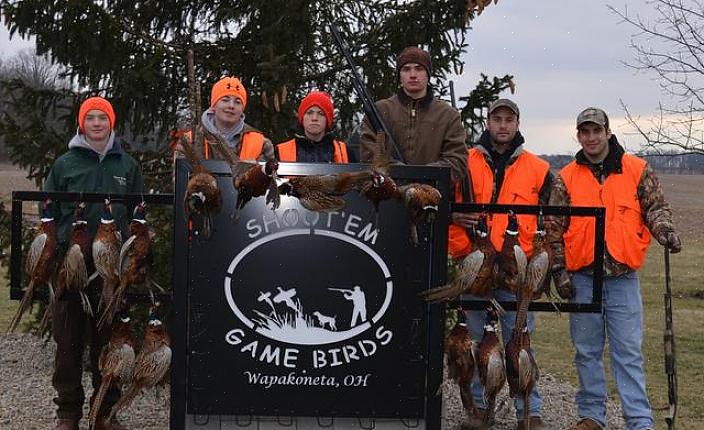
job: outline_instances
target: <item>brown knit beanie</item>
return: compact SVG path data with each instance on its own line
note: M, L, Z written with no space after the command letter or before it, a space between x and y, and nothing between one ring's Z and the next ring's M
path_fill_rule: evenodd
M397 60L397 75L403 66L408 63L415 63L419 64L425 68L428 74L428 77L430 77L432 69L430 54L426 51L417 47L411 46L404 49L398 57Z

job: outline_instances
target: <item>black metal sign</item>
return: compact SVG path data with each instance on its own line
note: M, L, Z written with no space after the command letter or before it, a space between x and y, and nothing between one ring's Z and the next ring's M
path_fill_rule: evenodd
M186 236L182 208L183 195L176 192L176 217L175 296L174 311L182 311L188 324L183 345L174 340L174 373L185 380L185 392L179 392L178 384L172 384L172 402L177 410L179 399L185 399L185 412L194 415L360 417L426 420L426 428L439 428L439 398L430 393L430 386L437 388L441 375L442 322L439 307L428 307L418 296L419 292L443 282L446 268L447 222L421 226L419 247L409 245L409 220L401 201L382 202L377 219L369 202L361 195L348 192L346 208L338 212L316 213L305 210L294 198L284 197L276 212L265 206L264 198L251 200L233 223L230 218L234 202L230 171L223 163L213 162L207 165L216 174L226 204L215 222L215 232L209 240ZM425 167L398 167L391 173L397 181L429 182L439 188L445 196L438 218L448 220L448 170ZM281 164L280 175L318 174L361 169L365 166ZM186 163L178 163L176 189L182 194L187 179ZM183 428L182 416L172 408L172 428ZM180 346L185 349L186 363L176 361Z

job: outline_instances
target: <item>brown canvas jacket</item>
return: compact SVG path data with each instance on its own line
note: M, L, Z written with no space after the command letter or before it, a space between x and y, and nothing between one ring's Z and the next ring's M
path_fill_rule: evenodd
M433 97L430 88L426 96L418 100L411 99L401 89L397 95L376 102L376 105L408 164L450 167L453 181L461 180L467 172L467 148L465 144L466 134L461 122L459 112L446 103ZM371 126L369 119L365 117L361 129L361 162L371 162L371 147L375 142L375 132ZM391 147L387 145L387 150L392 151Z

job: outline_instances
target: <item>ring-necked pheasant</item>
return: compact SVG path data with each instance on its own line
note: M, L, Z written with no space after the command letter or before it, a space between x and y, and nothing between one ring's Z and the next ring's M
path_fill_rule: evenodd
M448 369L448 380L454 381L458 386L460 392L462 404L471 422L476 415L476 409L473 397L470 390L470 384L474 375L475 363L475 354L474 345L466 323L466 316L461 307L457 309L457 321L445 340L445 350Z
M530 394L539 378L539 369L533 355L530 350L530 336L527 324L527 318L528 308L534 292L527 282L519 286L517 300L518 300L515 326L511 334L511 338L506 347L506 368L511 397L521 396L524 402L523 422L525 430L530 430Z
M415 183L410 184L398 187L396 197L403 202L408 212L410 224L410 243L415 246L419 245L417 228L418 224L425 222L433 222L439 210L439 205L442 197L441 193L434 187L427 184Z
M122 245L122 236L112 214L112 208L110 200L106 199L104 203L102 215L92 245L92 252L95 271L88 281L89 283L99 275L102 280L102 288L100 302L98 308L100 310L109 303L119 282L119 270L120 252Z
M107 415L101 412L102 405L105 395L112 385L120 387L131 383L135 360L134 341L130 325L130 318L124 307L118 314L118 320L111 326L111 336L109 342L103 347L99 359L99 368L101 372L101 383L90 410L89 417L89 428L93 429L98 424L98 420L102 419L101 415Z
M508 215L508 222L501 251L497 256L495 270L495 280L498 287L504 287L516 294L518 288L524 283L527 264L527 256L520 246L519 241L519 226L516 214L511 211Z
M65 254L57 275L55 294L47 307L40 323L39 330L40 335L44 332L53 314L55 303L62 298L66 291L74 291L79 295L85 314L93 316L93 311L89 299L85 291L88 285L89 275L93 269L91 245L92 241L87 222L84 216L86 204L82 202L76 206L74 213L74 219L72 223L68 248Z
M361 186L361 191L369 201L373 204L375 216L375 224L378 225L379 204L383 201L393 198L397 193L397 186L390 174L390 159L388 151L386 151L386 135L380 130L376 135L376 145L372 147L372 155L370 171L371 179Z
M553 258L552 248L547 242L547 234L544 221L542 214L539 214L537 221L537 229L534 236L533 243L533 253L528 263L526 274L526 281L529 285L529 287L533 292L533 300L539 299L542 295L551 296L550 291L550 278L548 275L552 266Z
M461 263L453 280L450 284L425 291L420 294L425 300L433 302L451 300L464 293L468 293L480 297L488 297L492 290L492 278L496 256L496 252L490 240L486 214L481 214L477 227L473 230L472 250Z
M186 157L192 168L186 189L184 205L185 216L187 220L191 220L191 213L198 213L202 218L202 229L203 237L207 239L211 237L213 230L213 216L221 210L223 202L216 178L203 166L194 149L191 141L185 134L180 137L180 143Z
M157 303L151 309L143 340L141 349L135 360L133 375L130 385L110 411L108 422L121 410L129 406L136 396L145 390L152 388L161 381L166 374L170 366L172 353L170 346L170 339L166 329L162 322L156 315Z
M319 212L334 211L340 210L345 207L346 202L342 197L348 192L354 189L358 189L362 184L367 182L371 179L371 175L369 171L363 171L359 172L344 172L336 174L324 175L315 175L292 177L278 187L281 194L293 196L297 198L303 207L311 211Z
M479 344L477 356L479 377L484 389L484 397L486 404L486 411L483 420L483 424L487 427L491 425L495 411L496 397L506 383L506 371L504 361L504 351L503 346L497 334L499 312L494 306L490 306L487 310L487 314L483 337Z
M26 258L25 271L29 278L29 284L23 295L17 310L11 321L7 332L13 332L16 328L21 320L22 316L31 305L34 292L43 285L47 285L49 290L50 300L53 300L54 290L52 283L52 279L55 269L55 263L57 244L57 231L55 222L50 210L51 200L45 200L42 204L40 212L40 222Z
M119 266L120 280L112 298L103 311L97 325L101 328L105 322L111 323L119 304L123 301L128 287L135 285L147 284L151 294L151 286L155 284L160 290L164 290L156 284L150 275L150 268L152 260L151 236L145 216L146 203L142 202L136 206L133 212L133 217L129 225L130 236L120 249L120 262Z
M209 132L205 127L203 127L205 135L213 147L230 165L234 189L237 191L237 198L232 218L237 219L239 211L253 198L262 196L266 194L266 204L271 203L274 210L280 206L280 196L277 181L278 177L277 172L280 164L275 160L267 160L263 165L253 162L241 161L239 155L223 141L221 137Z

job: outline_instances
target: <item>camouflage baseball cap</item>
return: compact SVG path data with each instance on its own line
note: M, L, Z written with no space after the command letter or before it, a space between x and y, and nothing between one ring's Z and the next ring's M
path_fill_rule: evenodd
M516 103L509 99L502 98L504 99L499 99L493 102L489 107L488 114L490 115L497 109L501 107L505 107L509 109L516 114L516 116L520 117L520 112L518 107Z
M608 125L608 118L606 113L601 109L593 107L589 107L580 113L577 118L577 129L584 123L589 122L594 123L606 128Z

